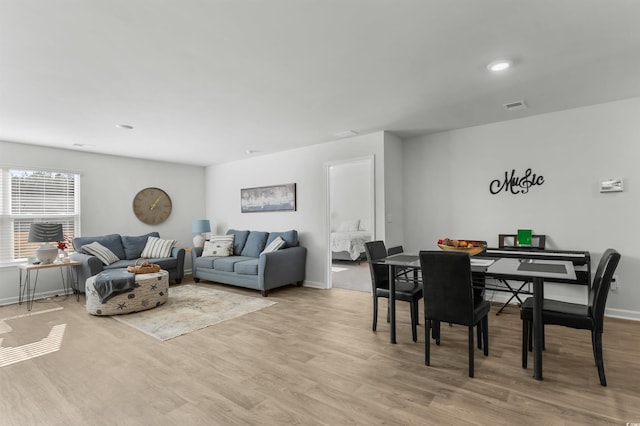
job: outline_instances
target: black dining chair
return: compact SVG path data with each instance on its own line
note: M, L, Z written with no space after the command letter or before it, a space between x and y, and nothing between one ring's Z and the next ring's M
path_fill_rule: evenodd
M478 346L482 348L484 355L488 357L488 314L490 310L490 303L483 299L474 299L470 260L470 256L465 253L438 251L423 251L419 252L424 290L425 346L425 365L430 365L430 341L428 337L431 329L436 326L439 330L439 322L468 326L469 360L469 377L474 377L474 333L473 329L476 325L482 328L481 337L482 343L478 342ZM440 334L438 329L436 344L440 343Z
M365 243L365 251L369 265L371 275L373 304L373 321L372 330L376 331L377 327L378 307L378 298L389 298L389 265L371 263L372 261L386 258L388 254L385 245L383 241L371 241ZM396 278L395 293L396 300L402 300L410 303L412 333L413 341L417 342L417 329L419 310L419 302L423 295L422 286L413 280ZM389 321L389 314L387 314L387 321Z
M591 331L593 353L601 385L606 386L602 348L602 341L604 312L612 278L621 256L615 249L607 249L601 258L589 291L587 304L578 304L548 299L543 299L542 318L543 325L559 325L577 329L585 329ZM533 298L525 299L520 311L522 322L522 367L527 368L528 353L532 348Z

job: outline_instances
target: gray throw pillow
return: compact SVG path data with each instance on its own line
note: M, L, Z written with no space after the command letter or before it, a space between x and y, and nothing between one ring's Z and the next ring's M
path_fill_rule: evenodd
M82 251L88 254L90 254L96 257L105 265L109 265L116 262L116 261L120 260L111 250L97 242L92 243L83 245L82 247Z

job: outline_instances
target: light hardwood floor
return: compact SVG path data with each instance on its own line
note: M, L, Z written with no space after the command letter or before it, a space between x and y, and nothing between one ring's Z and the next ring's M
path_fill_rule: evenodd
M323 290L289 286L269 293L276 305L163 343L112 319L90 316L73 297L53 303L34 303L34 312L60 307L64 309L5 321L13 330L0 335L2 347L19 346L42 339L53 325L67 324L61 351L0 368L0 425L282 425L291 424L314 425L458 425L465 424L488 425L586 425L640 423L640 323L607 318L605 323L604 356L608 387L601 387L593 360L589 332L547 326L547 349L544 354L544 381L534 381L531 368L524 371L520 365L521 324L516 306L507 309L499 316L490 313L490 355L486 358L476 350L476 378L468 378L466 329L458 326L443 327L441 346L432 346L432 366L424 366L424 329L421 324L418 344L411 341L408 304L398 302L398 345L389 344L389 329L382 314L377 333L371 331L372 306L370 294L340 289ZM25 306L0 306L0 319L26 314ZM199 284L259 297L257 292L203 283ZM387 306L381 301L382 313Z

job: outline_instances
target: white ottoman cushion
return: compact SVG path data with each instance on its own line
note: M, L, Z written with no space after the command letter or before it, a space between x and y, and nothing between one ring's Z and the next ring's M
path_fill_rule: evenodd
M93 315L113 315L131 313L151 309L164 304L168 300L169 280L169 272L161 269L159 272L148 274L136 274L135 281L137 286L133 291L117 295L110 299L105 303L101 303L97 292L94 287L95 276L88 278L86 282L86 306L87 312Z

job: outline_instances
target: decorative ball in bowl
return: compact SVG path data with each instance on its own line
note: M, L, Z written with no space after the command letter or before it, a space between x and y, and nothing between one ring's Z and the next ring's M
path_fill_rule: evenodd
M486 249L487 245L486 241L470 240L459 240L446 238L443 240L438 240L438 247L445 251L450 251L463 252L473 256L484 251Z

